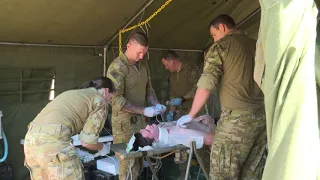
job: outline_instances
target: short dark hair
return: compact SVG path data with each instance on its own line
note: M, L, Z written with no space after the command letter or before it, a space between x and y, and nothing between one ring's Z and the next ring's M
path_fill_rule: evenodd
M227 28L232 29L234 29L236 26L234 19L230 16L225 14L221 14L211 21L209 25L209 30L211 27L211 26L215 27L217 29L219 28L219 24L223 24L227 26Z
M146 34L142 32L135 32L130 36L129 41L129 42L131 41L135 41L141 45L145 47L148 47L149 45L148 38Z
M180 60L180 56L176 53L178 52L168 49L170 50L165 50L162 55L162 58L168 61L171 60Z
M104 88L108 88L110 93L112 93L116 90L115 89L113 82L107 77L101 77L97 78L93 80L86 82L81 86L81 90L82 89L93 87L98 90L99 89Z
M140 147L151 146L154 141L154 139L148 138L143 137L141 133L139 132L138 132L134 134L135 138L136 138L134 143L133 146L133 148L129 151L137 151L139 148Z

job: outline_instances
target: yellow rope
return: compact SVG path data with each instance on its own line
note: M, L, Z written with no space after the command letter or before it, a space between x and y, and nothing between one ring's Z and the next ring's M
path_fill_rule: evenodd
M172 0L167 0L162 6L149 17L144 21L140 23L125 29L120 29L119 32L119 54L123 53L122 50L122 33L124 33L146 24L152 19L168 5Z

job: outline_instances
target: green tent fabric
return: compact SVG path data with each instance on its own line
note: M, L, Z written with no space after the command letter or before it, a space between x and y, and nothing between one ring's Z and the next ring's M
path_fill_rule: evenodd
M94 49L64 48L36 47L30 47L0 46L0 109L3 113L2 124L8 141L9 151L6 162L13 165L13 178L16 180L29 179L29 171L24 165L24 156L23 145L20 144L20 140L23 139L27 131L27 126L49 101L49 91L43 92L41 91L50 88L51 80L48 82L42 79L51 78L52 72L47 70L54 69L55 73L55 96L64 91L68 90L80 85L86 81L96 77L101 76L103 67L103 58L98 55L99 51L94 51ZM3 140L0 140L0 156L3 152ZM26 92L20 94L21 90ZM20 81L21 77L25 80Z
M37 43L46 44L62 44L100 46L105 46L116 32L138 12L140 8L147 4L150 0L146 0L122 1L118 0L96 1L73 1L57 0L53 1L33 0L28 1L0 1L0 17L1 21L0 36L0 41L9 42ZM226 13L235 18L236 23L241 22L259 7L258 1L238 0L234 1L228 0L173 0L171 3L150 21L148 26L143 26L144 30L150 32L150 43L151 47L164 48L174 48L203 49L206 45L210 35L207 27L209 22L216 16L222 13ZM145 20L168 0L154 0L148 8L135 19L129 26L135 25L140 21ZM248 33L256 35L257 28L252 29L251 23L244 23L244 30L248 29ZM118 37L110 45L118 47ZM124 41L132 31L123 34ZM256 22L252 22L255 28Z
M271 180L299 180L306 179L311 180L317 178L317 171L319 166L320 146L319 137L318 114L315 73L319 80L319 65L315 71L315 46L317 17L318 11L316 6L313 0L296 1L292 0L263 0L261 3L261 17L260 32L257 49L258 52L256 62L265 62L264 78L262 84L262 88L265 95L265 103L267 123L268 147L269 151L264 173L262 179ZM316 58L317 65L320 59Z

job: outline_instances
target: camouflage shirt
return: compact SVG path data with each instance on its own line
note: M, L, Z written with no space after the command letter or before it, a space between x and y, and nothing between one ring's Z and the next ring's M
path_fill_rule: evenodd
M170 94L171 98L181 97L183 96L187 97L191 99L183 103L183 107L186 108L190 108L192 104L192 98L193 98L197 89L197 83L200 77L201 73L201 72L200 68L195 65L190 65L187 63L182 63L182 64L181 68L179 72L176 72L170 73L170 80L169 78L170 86Z
M107 115L107 103L94 87L86 89L71 90L64 92L57 96L54 100L47 104L45 108L39 113L33 121L33 123L44 124L61 124L65 125L71 129L72 135L81 133L79 137L82 142L89 144L96 144L98 141L99 135L101 131L104 126Z
M253 76L256 41L250 38L238 31L232 31L223 38L213 44L206 55L205 59L203 72L198 82L198 87L205 89L211 92L215 90L219 83L219 94L222 110L227 109L237 109L241 110L256 109L264 105L263 93L262 92L254 80Z
M143 111L148 101L152 105L156 105L158 102L154 91L151 84L151 80L149 68L146 61L142 60L141 62L134 64L130 63L127 58L124 54L120 54L110 65L107 72L107 76L112 80L116 88L116 92L112 100L112 105L113 111L122 113L126 112L136 114L142 114L141 110Z

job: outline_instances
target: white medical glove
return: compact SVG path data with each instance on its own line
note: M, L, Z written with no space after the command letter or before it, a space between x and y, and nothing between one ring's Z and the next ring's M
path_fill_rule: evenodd
M78 157L81 159L81 158L86 156L89 155L90 155L90 153L84 150L79 149L81 148L76 148L76 152Z
M99 151L96 153L96 155L105 156L110 153L110 146L111 142L106 142L108 143L103 143L103 148Z
M161 104L157 104L156 107L157 109L161 110L161 114L165 112L167 108L165 108L167 107Z
M87 163L93 160L94 160L95 156L92 154L84 156L85 157L81 160L85 163Z
M146 107L144 110L144 115L148 117L153 117L158 115L162 112L161 109L157 108L155 107L157 106L153 106L149 107Z
M185 115L179 118L177 122L177 126L184 128L188 127L184 124L191 122L192 120L191 116L188 114L186 115Z

